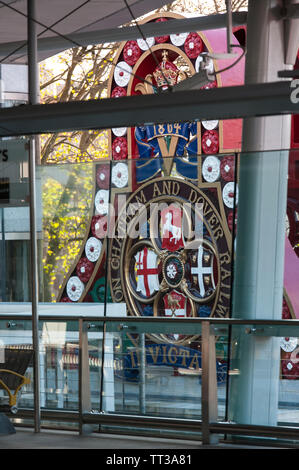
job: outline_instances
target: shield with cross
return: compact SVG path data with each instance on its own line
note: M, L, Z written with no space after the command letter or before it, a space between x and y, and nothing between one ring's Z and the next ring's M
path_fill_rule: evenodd
M213 271L213 267L214 257L212 253L203 247L203 244L200 244L197 250L197 254L194 255L192 260L193 262L191 266L191 273L199 291L200 297L204 298L211 294L211 290L215 290L215 285Z
M159 291L159 284L157 264L157 255L151 250L146 247L135 255L136 265L137 285L136 290L141 293L146 297L150 297L155 291Z

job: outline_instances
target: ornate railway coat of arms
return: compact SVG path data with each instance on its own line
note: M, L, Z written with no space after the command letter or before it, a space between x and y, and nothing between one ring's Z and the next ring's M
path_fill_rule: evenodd
M62 287L58 300L69 302L112 302L125 304L128 315L177 317L230 316L230 310L235 209L237 198L236 171L236 149L224 147L224 124L218 121L180 122L179 117L174 116L175 122L167 123L144 124L133 128L117 128L109 130L109 145L112 161L95 164L95 181L94 204L90 222L90 228L75 266ZM116 99L130 95L168 93L168 88L198 71L203 53L211 50L210 39L200 31L125 42L120 46L109 82L109 97ZM144 21L167 21L179 15L165 13L149 17ZM184 336L175 335L163 338L168 342L184 343ZM216 79L204 88L221 86L221 76L216 74ZM219 66L211 60L209 65L211 72Z

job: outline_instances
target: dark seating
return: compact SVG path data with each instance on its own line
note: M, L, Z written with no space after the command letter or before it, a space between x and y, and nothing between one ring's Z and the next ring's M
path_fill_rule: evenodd
M20 389L26 384L30 384L30 379L25 376L26 371L32 360L33 356L33 352L32 348L25 348L21 346L15 346L13 347L5 347L4 363L0 363L0 387L4 389L8 393L10 411L16 414L17 408L17 399Z

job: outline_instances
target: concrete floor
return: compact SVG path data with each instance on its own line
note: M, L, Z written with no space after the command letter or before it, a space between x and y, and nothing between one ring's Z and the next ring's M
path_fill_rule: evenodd
M111 456L116 449L167 449L171 450L175 449L179 450L188 449L194 451L204 449L261 449L260 446L220 444L216 446L205 446L199 441L191 441L175 439L154 438L133 436L128 436L105 434L95 434L80 436L78 432L43 430L39 433L35 433L32 429L22 428L16 428L16 433L7 435L0 435L0 449L4 449L8 450L13 449L104 449L108 452L111 448ZM270 447L262 447L265 449L270 449Z
M15 434L5 435L0 436L0 449L38 449L36 448L45 449L129 449L139 448L142 449L186 449L190 448L194 449L200 446L200 442L188 441L183 441L168 439L163 440L156 438L149 438L118 436L107 434L95 434L80 436L78 432L60 431L42 430L39 434L30 429L17 428Z

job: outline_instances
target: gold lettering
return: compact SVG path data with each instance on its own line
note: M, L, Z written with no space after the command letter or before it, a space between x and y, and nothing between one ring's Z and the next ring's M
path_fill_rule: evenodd
M124 298L122 290L118 290L114 292L114 297L116 302L121 302L125 299Z
M178 352L176 347L170 347L168 351L168 358L170 363L175 364L177 360L177 352ZM174 356L171 355L173 350L174 352L175 350Z
M182 366L186 366L186 357L189 357L190 356L190 352L187 350L182 350L184 349L180 350L180 356L182 356Z
M227 270L223 268L221 271L221 281L225 280L228 276L229 278L231 274L231 271L229 270Z
M112 258L111 261L111 266L113 270L118 270L120 266L120 262L119 258L115 257L116 258Z
M173 180L172 190L172 194L174 195L178 195L178 194L180 191L180 186L178 182L174 181Z
M166 346L162 346L163 354L163 359L162 363L168 364L167 363L166 350Z
M174 125L175 131L176 129L176 134L179 134L179 132L181 129L181 125L179 123L175 123Z
M112 280L112 284L114 289L120 289L121 287L121 283L120 278L113 278Z
M225 317L227 316L229 311L229 307L221 305L222 304L218 304L216 309L215 312L215 313L219 314L219 316Z
M225 253L223 253L219 255L220 261L221 266L223 264L229 264L231 262L231 258L229 253L228 251Z
M222 299L223 297L227 299L231 298L230 297L230 293L224 293L222 289L224 287L225 289L225 287L230 289L230 286L226 285L225 286L221 285L220 288L219 299L219 303L224 303L223 299Z
M217 227L217 228L214 232L213 230L213 234L216 240L217 240L222 237L223 237L224 234L222 229L221 227Z
M119 247L113 246L111 252L112 250L112 256L119 257L120 255L121 249Z
M219 224L219 222L214 212L208 220L208 222L212 228L213 225L215 225Z
M173 125L171 124L167 124L167 133L172 134L173 132Z
M152 347L149 347L148 350L150 353L153 360L153 363L156 364L157 362L158 357L159 353L159 347L158 345L155 349L155 353Z
M193 189L191 189L188 199L191 203L195 203L197 199L197 194L195 190Z
M157 183L154 183L153 193L153 197L161 196L161 192L159 188Z
M163 190L162 188L163 194L169 194L167 195L171 194L171 181L163 181Z
M212 217L214 215L213 210L207 203L206 200L203 206L203 213L204 217L207 217L208 214L211 214Z
M136 364L135 358L136 356L134 352L132 351L130 351L129 354L131 358L132 366L133 369L134 367L138 366L138 354L137 357L137 362Z
M112 285L113 295L116 302L120 302L123 301L124 296L123 293L120 278L112 278L111 283L112 281Z
M199 369L199 365L198 354L194 354L194 355L189 366L189 368L198 369Z
M146 198L144 194L143 190L141 190L140 193L138 193L135 197L137 202L140 203L146 203Z
M164 127L164 125L160 124L158 127L158 133L161 135L163 135L165 130Z

